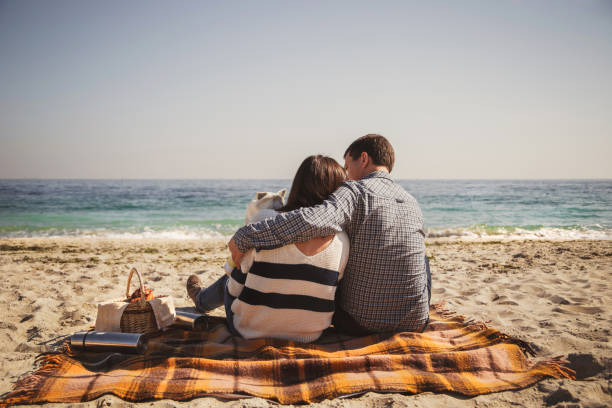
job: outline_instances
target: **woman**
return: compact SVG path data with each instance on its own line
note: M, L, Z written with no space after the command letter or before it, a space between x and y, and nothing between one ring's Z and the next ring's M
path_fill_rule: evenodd
M243 264L242 270L234 269L229 277L225 276L208 288L202 289L197 275L190 275L187 284L188 294L201 312L207 312L225 303L228 327L233 334L247 338L272 337L305 342L310 342L319 338L323 330L330 325L334 311L334 298L338 282L341 278L348 259L349 238L342 232L335 235L317 238L308 241L271 250L256 251L250 262ZM344 170L334 159L316 154L305 159L295 175L286 205L278 211L284 212L320 204L343 183L346 177Z

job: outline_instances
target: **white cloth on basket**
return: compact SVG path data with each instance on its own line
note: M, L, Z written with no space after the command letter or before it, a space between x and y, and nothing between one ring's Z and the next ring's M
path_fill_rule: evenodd
M129 304L122 299L99 303L95 327L95 331L121 332L120 323L122 315L125 309ZM176 313L172 296L163 296L147 301L151 306L156 320L158 329L162 329L173 324L176 317Z

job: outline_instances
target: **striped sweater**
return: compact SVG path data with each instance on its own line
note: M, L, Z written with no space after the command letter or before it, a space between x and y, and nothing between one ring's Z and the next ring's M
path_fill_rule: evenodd
M237 331L245 338L271 337L306 342L311 342L319 338L323 330L330 326L334 310L334 298L338 282L341 278L348 259L349 247L349 239L345 232L337 233L329 245L322 251L312 256L305 255L293 244L271 250L263 250L250 254L242 264L242 270L234 268L229 274L228 289L230 295L235 298L232 303L233 323Z

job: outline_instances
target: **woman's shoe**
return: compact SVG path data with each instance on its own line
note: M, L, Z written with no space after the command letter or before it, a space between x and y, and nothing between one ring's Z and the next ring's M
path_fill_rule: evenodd
M188 295L197 307L196 299L198 294L202 288L202 283L198 276L193 274L189 276L186 284L186 288Z

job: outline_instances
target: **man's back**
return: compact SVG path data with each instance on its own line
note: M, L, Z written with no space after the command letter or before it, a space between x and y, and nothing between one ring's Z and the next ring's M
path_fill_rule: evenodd
M418 330L427 322L429 298L426 285L427 279L425 274L423 216L415 199L389 177L387 172L379 171L371 174L358 181L344 183L347 187L353 191L356 203L349 222L345 227L351 241L350 253L344 279L339 285L339 305L345 311L363 328L374 331Z
M322 204L280 214L275 218L246 226L237 231L234 238L238 248L244 252L250 248L269 249L336 233L345 230L349 236L351 244L349 258L344 277L339 286L339 305L363 328L374 332L421 329L427 321L429 296L427 292L424 256L424 237L422 213L415 199L391 179L387 172L375 171L358 181L347 181Z

